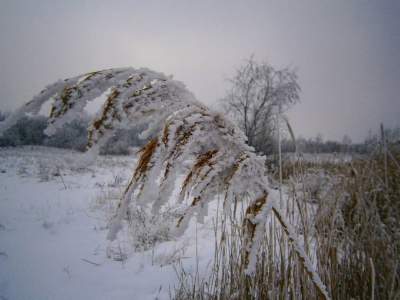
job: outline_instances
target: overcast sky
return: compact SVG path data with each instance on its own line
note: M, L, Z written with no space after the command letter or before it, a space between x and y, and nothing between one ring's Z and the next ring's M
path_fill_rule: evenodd
M40 0L32 1L0 0L0 109L5 110L15 109L41 90L44 86L56 80L99 69L125 66L146 67L169 74L173 74L175 79L183 81L199 100L213 106L219 98L223 97L228 85L226 80L243 61L254 53L256 60L266 60L278 68L289 66L297 68L301 87L301 103L292 109L290 116L296 134L309 137L321 132L325 138L341 140L344 134L349 134L356 141L363 140L370 128L376 130L382 121L388 126L400 126L400 1L375 0L341 1L188 1L163 0L157 1L71 1Z

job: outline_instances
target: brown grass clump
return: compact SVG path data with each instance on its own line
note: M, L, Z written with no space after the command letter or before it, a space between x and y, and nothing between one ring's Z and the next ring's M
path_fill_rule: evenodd
M61 103L61 108L57 110L56 111L55 102L52 106L50 113L50 118L54 120L54 119L59 117L63 115L71 108L72 108L74 103L70 101L72 97L72 94L75 92L79 94L80 92L78 87L74 86L70 87L66 86L61 93L60 97Z
M254 222L254 218L259 214L262 208L265 204L267 200L267 194L265 194L259 198L247 207L243 223L244 235L247 240L244 244L248 245L245 250L244 267L247 268L249 261L249 256L251 248L254 242L255 231L257 226Z
M238 170L243 161L250 157L249 156L248 154L244 153L239 158L234 164L230 172L226 178L225 181L226 185L229 186L230 182Z
M118 209L122 204L123 199L125 199L126 195L130 190L133 185L138 182L141 178L145 178L146 174L150 167L150 163L151 159L159 144L158 143L158 139L154 138L147 143L138 153L139 154L140 154L139 160L134 173L127 187L126 187L121 200L118 205Z
M169 141L169 126L170 126L168 122L164 127L162 137L162 141L165 146L167 146Z
M151 140L139 151L140 156L139 161L135 170L134 175L133 177L137 180L141 179L139 178L145 175L149 168L149 164L154 153L158 146L158 140L159 139L155 138Z
M215 150L210 150L198 156L196 162L191 170L188 174L183 182L181 190L181 194L184 194L188 186L194 177L195 181L196 179L199 175L202 169L207 166L211 168L215 163L212 160L218 152L218 150L214 149Z
M114 88L111 93L108 97L103 107L101 116L94 121L88 133L88 149L93 145L94 141L93 142L94 131L98 131L99 134L103 134L103 128L108 129L112 129L111 123L112 124L114 120L121 120L120 114L118 112L116 108L116 100L120 93L117 89ZM106 121L107 123L109 125L106 125Z
M193 133L197 125L193 125L188 128L186 128L182 125L177 128L177 129L175 133L175 145L171 152L170 150L170 155L168 159L172 158L175 159L181 154L182 150L182 149L189 141L189 140Z
M284 189L287 193L287 204L284 208L284 216L290 223L295 225L295 230L302 238L306 251L322 280L326 284L328 293L332 299L343 300L385 299L392 300L400 299L400 171L399 165L400 151L389 147L390 155L385 163L384 151L374 153L369 156L347 162L334 163L293 161L285 164L286 172ZM321 299L325 297L305 264L304 258L297 251L287 226L278 211L272 207L277 222L267 223L259 252L254 278L243 274L244 267L248 262L249 238L253 238L257 228L251 221L252 217L260 211L260 204L253 206L243 212L243 223L238 225L237 220L224 210L221 223L231 223L230 226L216 227L215 261L209 276L201 280L181 282L174 295L175 299ZM324 176L316 192L310 189L310 180L319 176Z
M213 159L218 152L218 150L214 149L216 150L211 150L199 155L197 158L196 162L186 177L182 184L181 191L181 196L185 193L187 188L193 180L197 180L202 170L207 166L210 168L207 170L200 180L203 181L210 171L211 171L212 167L215 163ZM191 209L196 206L202 201L201 196L196 196L198 197L194 197L190 206L188 209ZM187 210L178 220L177 227L179 227L184 219L187 215Z

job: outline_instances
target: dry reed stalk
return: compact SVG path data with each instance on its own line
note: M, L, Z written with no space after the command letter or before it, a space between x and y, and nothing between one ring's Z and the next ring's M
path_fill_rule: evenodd
M243 229L245 232L246 241L245 244L245 260L244 265L246 269L249 264L250 260L249 256L250 256L251 249L254 244L255 230L256 232L257 225L254 221L254 219L260 212L267 201L267 194L264 194L247 207L243 223Z
M328 300L330 298L319 276L312 267L310 261L306 261L309 259L299 250L302 248L299 243L293 236L290 229L290 225L283 219L281 213L273 206L272 210L283 229L294 246L294 249L299 258L302 265L306 271L320 295L323 299Z
M91 148L96 141L93 140L94 136L94 131L97 131L102 136L104 129L112 129L111 123L115 120L122 120L117 110L116 105L116 100L120 93L115 87L111 93L108 97L102 109L101 116L93 121L92 125L89 129L88 134L88 141L87 148ZM108 125L105 124L108 122Z
M65 86L60 95L61 104L61 108L57 110L55 106L57 104L53 103L50 113L50 119L54 119L60 117L66 113L73 105L73 102L70 102L73 92L79 92L79 90L77 86L71 86L73 87Z
M199 155L196 160L196 162L184 180L181 189L181 196L185 193L188 186L193 179L196 180L196 177L198 177L200 173L206 166L210 168L216 163L212 160L218 152L218 150L214 149L215 150L210 150L204 153Z
M158 138L155 138L151 140L139 151L140 157L134 173L133 178L135 178L135 180L139 180L139 178L145 175L149 168L149 164L154 153L158 146Z
M371 300L374 300L375 298L375 279L376 277L374 264L372 259L370 256L369 261L371 269Z

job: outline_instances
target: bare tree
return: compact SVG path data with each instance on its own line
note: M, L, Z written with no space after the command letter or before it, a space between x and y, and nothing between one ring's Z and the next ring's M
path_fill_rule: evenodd
M269 64L264 62L258 63L251 57L246 63L239 68L233 78L230 79L231 84L231 88L227 94L222 100L224 108L243 130L248 139L248 144L254 147L258 151L266 153L270 152L272 145L273 135L276 127L273 121L273 116L278 112L283 112L299 100L300 87L297 81L297 75L295 71L288 68L277 70Z

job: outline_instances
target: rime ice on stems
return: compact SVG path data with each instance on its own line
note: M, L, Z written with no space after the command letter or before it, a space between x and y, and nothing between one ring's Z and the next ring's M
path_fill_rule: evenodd
M280 212L273 191L269 190L265 167L265 159L255 154L253 149L246 144L246 137L236 126L217 113L211 111L196 100L183 84L164 75L147 69L124 68L99 71L57 82L49 86L31 101L14 114L7 123L2 126L3 131L26 113L37 114L44 103L52 97L54 101L49 118L49 125L46 132L52 134L64 124L80 116L88 102L98 97L106 91L110 90L107 98L100 111L90 123L87 147L90 153L97 153L100 146L118 129L144 124L148 125L142 136L154 137L140 151L139 160L131 180L124 193L110 227L108 237L111 241L115 239L129 211L139 206L156 215L164 206L175 205L178 209L178 217L172 229L176 236L184 232L193 215L200 222L207 213L207 204L222 192L225 206L246 199L250 199L243 222L243 226L246 233L246 273L250 275L254 273L260 241L268 215L273 211L288 235L311 277L321 293L328 298L325 288L299 243L295 233ZM183 180L180 187L178 200L172 197L175 185L183 173Z

